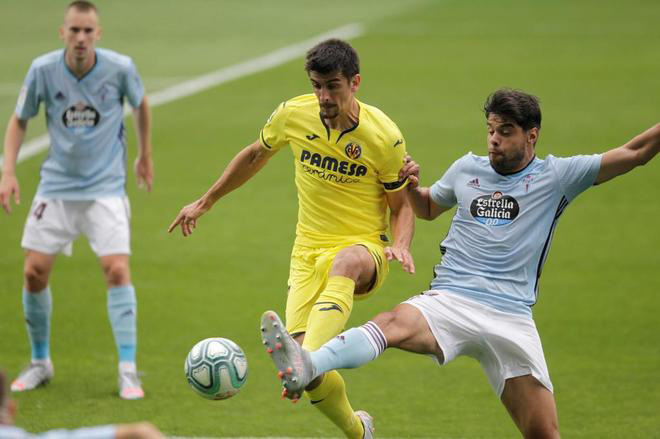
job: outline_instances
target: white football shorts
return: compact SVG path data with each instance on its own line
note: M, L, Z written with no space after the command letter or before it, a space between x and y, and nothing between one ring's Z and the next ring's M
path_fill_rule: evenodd
M86 236L93 251L98 257L116 254L130 254L130 205L127 197L106 197L93 200L68 200L44 198L39 196L35 196L25 226L21 244L22 248L49 254L63 253L69 257L72 253L72 243L81 234Z
M501 397L507 379L531 374L545 387L552 392L553 388L549 375L539 335L532 318L503 312L453 293L431 290L411 298L404 302L415 307L421 311L445 356L444 362L433 356L439 364L446 364L461 355L469 356L479 361L495 393Z

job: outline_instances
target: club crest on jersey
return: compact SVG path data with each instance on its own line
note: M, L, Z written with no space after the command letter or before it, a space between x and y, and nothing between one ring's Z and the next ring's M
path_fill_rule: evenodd
M489 195L484 195L473 199L470 208L470 213L476 221L489 226L502 226L510 223L519 215L519 205L516 199L499 191L497 191Z
M358 159L361 155L361 148L359 144L353 143L351 142L346 145L345 149L346 155L350 158L354 160Z
M100 122L100 115L96 109L83 102L79 102L65 110L62 116L62 121L65 126L71 130L78 131L87 131L94 128Z

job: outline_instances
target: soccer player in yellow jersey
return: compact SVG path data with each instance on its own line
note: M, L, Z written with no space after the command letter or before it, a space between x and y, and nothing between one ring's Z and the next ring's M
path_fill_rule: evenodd
M355 99L361 80L358 55L345 41L331 39L318 44L307 53L305 68L312 83L314 94L303 95L281 103L271 115L256 141L239 152L228 165L222 175L202 197L182 209L169 228L170 232L180 225L184 237L191 234L199 217L209 210L214 203L255 175L278 150L289 145L293 153L299 210L295 244L292 251L286 312L287 331L308 350L315 350L341 332L348 319L354 300L367 297L380 287L388 273L388 260L397 259L406 272L414 273L414 264L409 249L414 227L413 213L403 190L407 182L399 177L406 153L405 142L397 126L380 110ZM310 401L350 438L373 438L373 420L365 411L353 411L348 401L343 380L334 370L318 378L306 388ZM393 242L388 246L387 208ZM301 395L288 393L285 388L282 394L296 401Z

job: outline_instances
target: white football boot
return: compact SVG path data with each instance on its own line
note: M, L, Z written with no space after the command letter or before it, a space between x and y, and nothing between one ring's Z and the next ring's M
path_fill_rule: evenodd
M354 412L361 421L364 428L364 432L363 439L374 439L375 429L373 421L373 417L369 415L366 411L360 410Z
M281 320L275 312L267 311L262 315L261 322L262 341L276 366L283 386L282 396L297 401L302 395L305 388L315 376L309 353L300 346L287 332Z
M141 383L138 377L136 367L134 363L120 363L119 368L119 397L126 400L144 399L144 392L141 386Z
M43 385L47 384L54 375L54 369L51 361L49 359L45 361L33 361L27 366L11 384L11 391L15 392L19 392L31 390Z

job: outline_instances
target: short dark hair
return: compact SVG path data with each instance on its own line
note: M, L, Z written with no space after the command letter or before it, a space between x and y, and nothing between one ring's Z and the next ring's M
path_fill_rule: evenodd
M502 88L489 95L485 102L483 110L487 119L491 113L510 121L514 122L526 131L535 127L541 129L541 112L538 98L532 95L519 90L506 88Z
M80 12L86 12L93 11L98 14L98 10L94 4L88 1L84 0L75 0L68 5L66 9L67 13L71 9L75 9Z
M307 52L306 58L305 69L308 74L311 71L317 72L321 74L326 74L336 72L341 72L348 80L359 73L359 58L356 52L351 45L342 40L336 39L328 39L316 45Z

